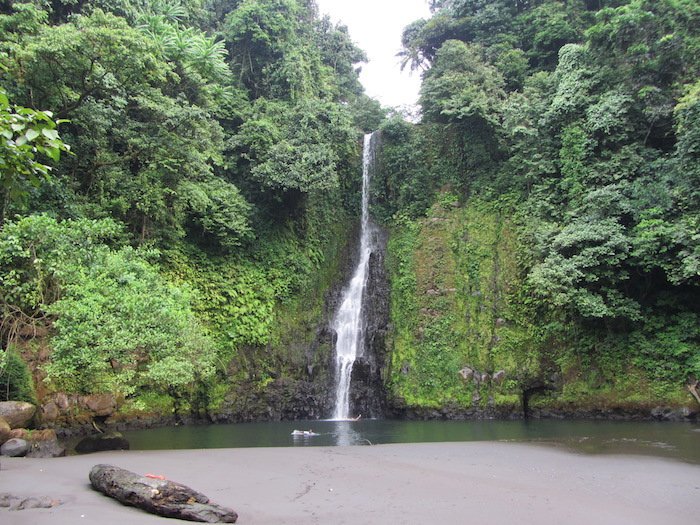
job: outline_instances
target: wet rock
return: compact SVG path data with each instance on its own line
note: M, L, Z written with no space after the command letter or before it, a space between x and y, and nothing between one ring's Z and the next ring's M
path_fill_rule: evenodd
M318 419L323 417L325 402L328 392L313 382L288 379L276 379L264 389L253 389L250 384L241 383L226 397L220 413L212 414L212 419L217 422L279 421L286 420Z
M12 438L4 443L0 448L0 455L11 457L22 457L26 455L28 451L29 447L29 443L25 440L16 438Z
M368 418L374 417L383 414L383 408L381 401L381 396L376 394L376 385L378 378L378 372L373 362L365 357L360 357L354 362L351 379L352 385L349 396L351 416L361 415Z
M104 451L119 450L129 450L130 446L128 441L120 434L116 433L110 434L103 434L91 436L82 439L75 447L75 451L80 454L84 454Z
M390 301L388 275L386 270L384 257L388 236L386 231L377 227L375 231L375 251L370 255L367 286L364 293L363 320L365 324L365 354L360 360L360 368L365 367L362 381L355 382L355 372L353 367L353 377L351 381L350 404L351 414L362 414L362 417L382 417L386 409L386 395L382 374L386 367L388 351L386 345L386 337L389 330L389 309Z
M459 372L459 373L464 380L467 381L473 378L475 372L472 368L468 367L463 367Z
M496 372L495 372L492 378L492 382L498 385L501 385L505 379L506 374L504 370L500 370Z
M687 407L683 407L678 411L678 415L680 420L691 419L695 418L698 414L698 410L694 411Z
M28 426L28 424L32 419L36 410L35 406L29 403L18 401L6 401L4 402L0 402L0 417L4 418L11 428L20 428Z
M682 414L675 410L669 407L654 407L651 411L651 418L661 421L671 421L678 420L682 418Z
M392 402L387 413L387 417L405 420L462 420L505 419L511 420L516 419L522 419L522 411L515 412L512 407L492 406L487 405L485 406L480 406L481 398L477 392L474 398L474 404L470 407L458 405L448 405L435 409L423 407L406 406L405 401L399 398L392 399Z
M4 418L0 417L0 445L7 441L7 440L11 438L11 428L7 422Z

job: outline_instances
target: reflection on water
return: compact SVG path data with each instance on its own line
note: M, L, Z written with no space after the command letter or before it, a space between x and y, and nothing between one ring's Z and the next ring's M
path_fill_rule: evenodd
M349 421L332 421L335 427L334 431L335 443L336 446L347 446L361 444L365 441L360 432L356 431L352 426L357 422Z
M325 445L342 446L348 446L362 444L372 444L364 438L361 433L352 428L354 421L338 420L330 420L328 421L314 422L322 424L325 428L327 423L331 423L333 425L327 428L327 432L321 433L317 430L310 428L304 430L296 429L291 433L292 443L295 446Z
M696 424L644 422L564 421L470 421L456 422L434 421L398 421L376 420L344 421L308 421L234 424L224 425L188 426L124 432L134 450L247 447L324 446L343 446L394 443L483 441L533 442L562 446L584 453L621 453L653 455L673 458L700 464L700 426ZM294 429L312 431L312 435L291 435Z

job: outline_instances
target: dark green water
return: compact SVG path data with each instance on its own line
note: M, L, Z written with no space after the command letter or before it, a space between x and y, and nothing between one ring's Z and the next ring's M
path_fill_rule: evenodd
M124 432L133 450L306 446L340 446L397 443L486 441L502 441L549 444L591 454L639 454L666 457L700 464L700 425L681 423L580 421L470 421L464 422L363 420L355 422L323 421L306 421L170 427ZM294 429L313 430L318 436L291 436Z

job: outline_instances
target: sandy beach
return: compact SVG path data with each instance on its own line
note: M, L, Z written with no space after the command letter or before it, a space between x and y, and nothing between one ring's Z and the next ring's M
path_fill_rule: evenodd
M629 456L588 456L536 445L473 442L411 444L353 447L259 448L132 452L116 452L52 459L1 458L0 492L23 496L48 496L64 501L52 509L0 510L0 523L8 525L140 524L175 523L172 519L160 518L123 505L90 489L87 473L94 464L108 463L140 473L158 474L187 485L209 496L213 501L238 511L240 524L397 524L401 523L456 524L651 524L668 525L697 524L700 513L700 466L656 458Z

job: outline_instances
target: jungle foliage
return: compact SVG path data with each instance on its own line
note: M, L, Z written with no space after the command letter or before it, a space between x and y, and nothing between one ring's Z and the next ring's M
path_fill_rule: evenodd
M2 349L15 348L4 365L15 370L19 352L31 352L29 341L38 333L48 341L51 356L40 366L39 377L46 377L42 389L81 393L112 392L134 399L164 396L207 404L208 391L221 391L231 378L245 380L302 373L277 347L286 336L274 321L282 309L303 317L320 312L324 289L335 274L340 247L356 209L361 136L364 126L377 125L384 111L363 93L356 66L366 57L353 43L345 27L320 17L313 0L172 0L60 1L0 2L0 338ZM293 307L303 296L307 308Z
M517 235L519 299L506 296L493 308L504 325L537 334L543 367L539 383L556 373L578 389L573 398L613 391L615 400L630 399L629 391L655 391L658 399L676 402L685 382L700 378L699 298L700 272L699 132L700 6L692 0L566 1L449 0L432 2L433 16L405 28L402 54L406 66L424 71L420 102L424 118L416 127L394 118L383 123L383 172L374 189L381 215L395 226L394 257L402 259L402 240L429 227L423 216L442 221L432 207L446 192L458 196L458 207L490 203L496 210L484 218L488 223L506 212ZM468 354L476 348L491 351L492 342L480 343L466 334L471 349L453 345L437 351L443 360L484 366L484 362ZM397 296L394 315L405 316L402 304L405 265L398 265L394 291ZM448 317L459 311L449 307L436 318L448 323L446 340L454 340L463 324ZM487 371L502 365L528 389L527 365L490 364ZM400 386L416 379L393 370L399 392L422 392L421 388ZM418 334L415 327L399 328L397 344L409 336L426 344L427 334ZM445 392L458 376L452 369L434 392ZM417 295L415 308L432 310L429 297ZM395 358L411 367L409 353ZM420 264L420 247L408 260ZM430 404L433 396L425 394L419 404ZM469 220L459 219L466 231L472 227ZM488 266L476 275L488 278ZM508 343L502 336L495 349ZM627 379L634 376L636 389Z
M319 16L314 0L31 0L0 3L0 364L1 395L33 399L36 391L117 392L129 406L159 410L216 405L236 381L262 388L274 379L299 379L306 374L302 347L310 344L329 284L338 276L339 260L358 205L361 132L381 128L381 167L372 184L374 214L393 229L387 258L392 277L392 356L387 381L394 399L416 406L515 406L523 390L539 385L557 386L557 403L680 405L687 400L682 384L700 378L700 34L700 8L695 0L432 0L433 15L404 29L403 65L423 71L420 124L387 113L361 91L356 65L366 59L345 28ZM456 371L467 364L488 375L504 369L506 378L493 388L488 381L465 386ZM27 360L35 339L51 351L30 356L39 385L32 385Z

